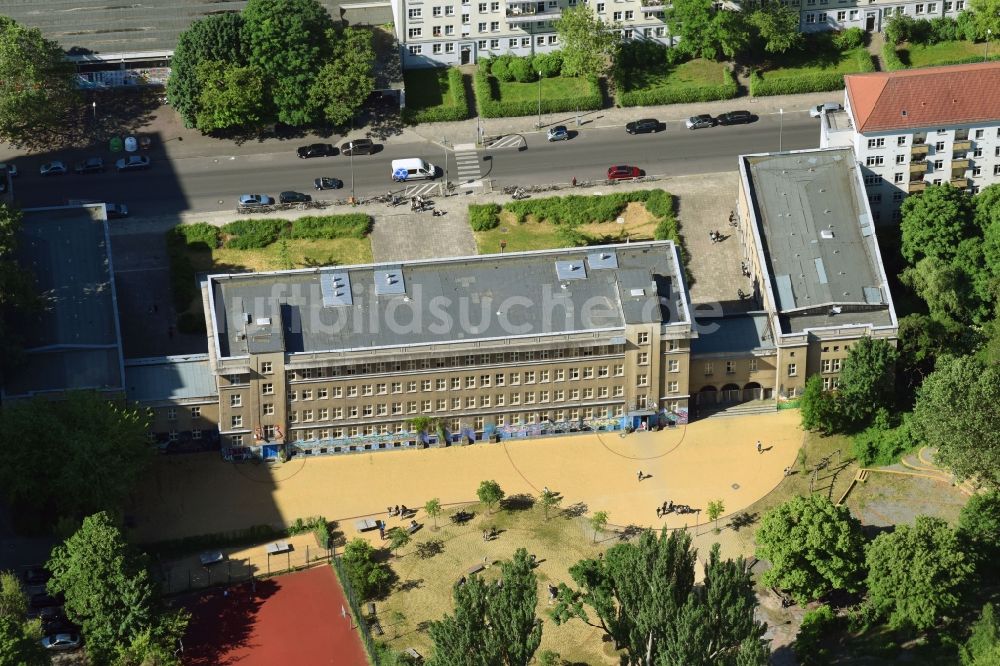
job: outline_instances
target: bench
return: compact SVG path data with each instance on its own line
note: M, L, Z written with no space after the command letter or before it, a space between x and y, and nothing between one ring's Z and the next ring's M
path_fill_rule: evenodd
M473 575L482 571L486 568L484 564L478 563L467 569L467 575Z
M275 555L291 551L292 549L291 545L285 541L276 541L266 546L267 555Z
M362 532L370 530L375 529L379 526L379 522L377 520L367 519L360 519L355 521L355 526L358 532Z
M412 535L421 528L421 525L416 522L415 520L411 520L409 525L406 529L407 534Z
M377 620L372 622L371 628L374 635L379 636L383 636L384 632L380 625L380 624Z
M407 648L404 652L405 654L414 659L422 661L423 658L421 654L411 647L412 648Z

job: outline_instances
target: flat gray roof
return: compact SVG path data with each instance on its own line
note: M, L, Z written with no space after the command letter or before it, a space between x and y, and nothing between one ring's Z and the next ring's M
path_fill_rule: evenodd
M891 300L857 164L850 148L815 150L742 157L749 179L750 190L775 307L793 327L785 332L798 331L799 315L823 314L827 326L835 326L858 317L840 317L847 310L891 310Z
M758 350L772 350L776 348L773 335L770 329L766 312L754 312L714 319L703 319L699 321L700 329L699 336L691 340L691 354L695 356L713 354L743 354Z
M670 241L654 242L389 264L329 268L258 274L215 275L210 277L213 324L220 358L244 356L249 353L342 351L623 329L628 324L689 322L689 315L674 246Z
M8 375L4 388L6 395L20 395L34 392L89 388L111 390L122 388L122 358L117 315L117 306L104 208L103 204L25 210L16 255L19 266L33 276L36 290L43 300L45 309L21 319L16 329L24 343L27 359L25 364Z
M131 400L148 403L161 401L205 398L216 399L218 392L215 376L212 371L207 355L176 356L148 359L137 359L128 361L125 367L126 395Z

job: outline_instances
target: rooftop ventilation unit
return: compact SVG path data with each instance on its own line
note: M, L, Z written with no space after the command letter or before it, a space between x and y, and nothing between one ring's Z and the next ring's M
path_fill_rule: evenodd
M587 255L587 262L591 270L606 269L614 269L618 268L617 254L612 250L606 250L599 252L591 253Z
M271 326L271 317L260 317L262 318L257 318L255 322L257 326Z
M585 265L580 261L556 261L555 266L558 279L563 280L579 280L586 279L587 275Z
M645 290L641 288L630 289L630 295L633 297L641 297L645 296Z
M377 295L401 295L405 294L405 285L401 267L395 267L375 271L375 291Z
M320 282L323 305L323 307L328 307L349 306L353 304L353 298L349 274L346 272L324 272L320 274Z
M822 239L827 239L827 240L835 238L834 237L834 232L831 230L821 230L820 235Z

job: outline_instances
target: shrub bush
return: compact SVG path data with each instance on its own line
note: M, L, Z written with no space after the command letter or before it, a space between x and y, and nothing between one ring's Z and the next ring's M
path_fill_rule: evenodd
M412 124L434 122L452 122L467 119L469 115L469 106L462 74L457 68L450 68L448 72L448 89L454 100L454 104L444 104L423 109L416 109L409 107L403 109L403 118L405 122Z
M909 41L911 33L912 26L915 22L911 16L904 14L894 14L887 22L884 29L884 36L887 43L897 45L905 41Z
M178 232L189 246L203 245L207 249L217 249L219 241L219 228L204 222L184 225L177 227Z
M852 437L852 447L854 454L862 465L889 465L895 463L901 455L918 447L921 443L912 432L905 416L899 424L885 409L880 409L869 427Z
M900 58L897 49L896 45L886 41L882 48L882 64L886 71L894 71L904 69L907 67Z
M502 209L498 204L493 203L481 205L469 205L469 217L470 225L474 231L485 231L498 227L500 222L499 215Z
M738 85L732 71L724 70L720 85L675 85L627 90L618 94L618 103L623 107L660 105L669 104L701 102L736 98L739 92ZM619 80L627 79L629 75L624 75Z
M947 17L938 17L929 21L929 43L934 44L946 41L952 41L961 39L961 36L958 24L953 18Z
M857 27L853 27L838 33L834 38L834 45L839 49L843 51L858 48L864 45L865 39L865 35L864 31Z
M310 239L363 238L371 232L372 220L369 215L361 213L351 213L351 214L320 216L308 216L297 219L292 222L290 237L297 239Z
M561 73L563 58L559 51L552 51L554 52L536 54L532 62L533 70L541 72L544 77L549 78L557 76Z
M829 663L829 653L824 644L833 633L838 629L841 622L833 612L828 605L822 605L814 610L807 611L804 615L794 644L795 652L799 662L803 666L816 666Z
M514 80L514 76L510 69L511 64L514 60L514 56L507 54L498 57L491 61L489 72L498 80L504 82L510 82Z
M237 220L222 226L222 232L231 237L224 245L228 248L241 250L260 249L274 243L289 225L287 220L267 218L261 219L249 219Z
M533 66L532 59L528 57L516 57L509 63L508 70L515 81L522 83L536 82L538 78L537 73Z
M970 41L975 41L983 37L979 31L979 27L974 16L973 12L964 11L959 14L955 20L956 24L956 30L960 38Z
M477 106L480 116L487 118L495 118L533 115L538 112L538 102L529 100L515 101L506 101L499 98L499 87L496 80L490 76L484 67L479 66L474 77L474 86ZM542 113L553 113L578 110L591 110L600 109L603 105L603 98L597 77L588 77L588 93L579 97L557 98L543 98L541 108Z
M751 76L750 85L751 96L765 96L795 94L814 92L821 92L842 89L844 85L844 73L830 72L803 72L799 74L772 79L767 79L758 71L754 71ZM858 56L856 72L871 72L875 70L870 56L866 52Z

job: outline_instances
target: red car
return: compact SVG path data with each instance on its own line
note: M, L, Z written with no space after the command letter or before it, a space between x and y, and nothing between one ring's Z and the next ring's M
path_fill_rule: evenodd
M642 171L638 167L623 165L609 167L607 174L607 180L613 180L637 178L642 176Z

